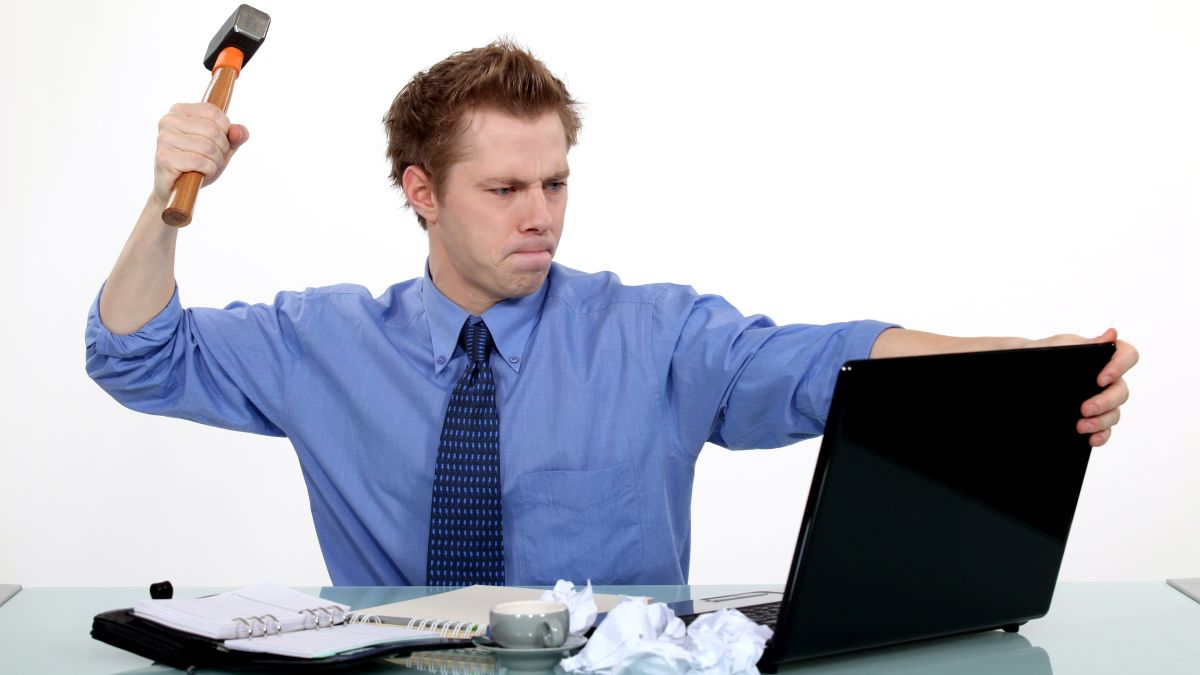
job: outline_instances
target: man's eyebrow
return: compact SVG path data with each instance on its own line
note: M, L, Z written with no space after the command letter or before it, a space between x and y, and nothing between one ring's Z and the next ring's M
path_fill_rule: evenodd
M512 177L498 176L493 176L482 179L481 184L500 185L505 185L515 187L527 187L530 183L524 180ZM541 182L546 183L560 182L566 180L571 172L569 168L544 178Z

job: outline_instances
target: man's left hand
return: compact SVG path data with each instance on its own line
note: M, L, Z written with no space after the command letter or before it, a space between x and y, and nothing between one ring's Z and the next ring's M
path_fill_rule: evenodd
M1097 382L1104 389L1100 393L1084 402L1081 407L1082 418L1076 424L1077 432L1089 435L1090 446L1098 447L1106 443L1111 436L1112 428L1120 419L1120 407L1129 399L1129 389L1123 375L1137 363L1139 356L1135 347L1128 343L1117 339L1117 330L1111 327L1100 336L1090 339L1068 335L1056 336L1035 342L1032 346L1053 346L1086 343L1116 343L1116 349L1112 358L1098 375Z

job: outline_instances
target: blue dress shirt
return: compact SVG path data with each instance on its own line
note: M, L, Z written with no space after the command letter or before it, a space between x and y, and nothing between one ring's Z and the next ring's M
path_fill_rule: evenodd
M604 584L686 584L690 549L690 507L695 461L706 441L732 449L777 447L822 434L838 369L845 360L867 357L876 336L890 324L866 321L819 326L777 326L764 316L744 316L723 299L670 283L627 287L612 273L585 274L554 264L546 282L536 294L500 302L482 314L497 345L491 356L499 408L505 557L508 584L552 584L560 578ZM375 299L361 286L344 285L280 293L271 304L182 309L176 292L162 312L133 334L119 337L105 328L93 303L86 330L87 373L119 402L133 409L243 431L288 437L298 454L322 551L333 583L351 585L424 584L431 499L440 428L451 393L468 360L456 342L467 313L443 295L427 276L397 284Z

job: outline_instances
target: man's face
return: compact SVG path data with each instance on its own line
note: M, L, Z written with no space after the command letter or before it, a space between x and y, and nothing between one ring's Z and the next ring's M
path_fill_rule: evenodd
M491 110L476 110L460 142L460 160L449 168L434 207L427 217L430 248L430 270L435 284L452 301L476 315L502 299L525 296L537 291L545 280L562 231L567 200L567 145L561 119L552 111L531 120Z

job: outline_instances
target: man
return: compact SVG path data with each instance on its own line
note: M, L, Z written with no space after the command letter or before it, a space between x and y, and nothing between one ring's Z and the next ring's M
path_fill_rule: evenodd
M674 285L624 286L612 273L583 274L552 263L563 228L569 172L567 155L581 126L572 97L542 63L512 44L499 43L451 56L415 78L400 92L385 119L394 178L429 238L425 276L395 285L374 299L361 287L345 285L279 294L272 305L182 310L175 288L172 261L178 231L162 224L160 213L179 174L199 170L214 182L249 133L209 105L177 105L161 120L153 192L90 315L87 334L88 372L128 407L244 431L288 436L299 456L322 549L334 583L361 585L495 583L551 584L560 577L604 583L685 583L690 551L690 500L695 459L706 441L734 449L776 447L821 434L838 368L847 359L1086 342L1070 335L1034 342L1015 338L950 338L864 321L824 326L777 326L762 316L745 317L723 300ZM1084 404L1077 430L1098 446L1107 441L1129 392L1121 376L1136 362L1136 350L1121 342L1112 362L1098 375L1104 391ZM1004 411L980 410L980 425L1003 424ZM1095 341L1116 340L1112 330Z

